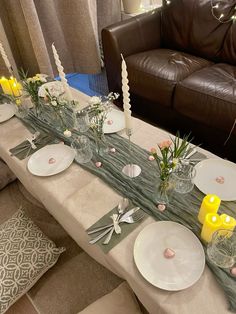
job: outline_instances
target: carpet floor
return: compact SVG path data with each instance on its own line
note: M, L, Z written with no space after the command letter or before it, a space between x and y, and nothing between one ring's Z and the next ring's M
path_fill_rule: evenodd
M31 290L8 310L7 314L75 314L83 309L88 305L104 295L110 292L120 284L122 280L100 265L82 250L47 211L47 210L30 195L19 181L15 181L0 192L0 223L11 217L17 210L22 205L25 211L48 237L52 239L57 245L66 247L66 252L63 253L55 266L48 271L35 285Z

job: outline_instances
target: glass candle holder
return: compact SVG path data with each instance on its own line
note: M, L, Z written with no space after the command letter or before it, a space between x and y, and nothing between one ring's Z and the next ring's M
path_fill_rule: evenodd
M71 144L71 146L76 152L75 160L79 163L83 164L89 162L92 158L92 150L91 150L89 138L83 135L75 139Z
M85 110L80 110L75 113L76 117L76 122L75 126L78 131L82 133L84 133L88 130L90 126L88 112Z
M231 268L236 262L236 232L234 231L229 230L225 229L220 229L213 234L211 242L208 244L207 251L210 260L216 265L222 268Z
M192 165L188 164L184 164L180 166L179 166L177 170L171 174L171 182L173 185L175 191L182 194L188 193L192 190L194 186L194 182L193 181L196 175L196 171L194 167Z

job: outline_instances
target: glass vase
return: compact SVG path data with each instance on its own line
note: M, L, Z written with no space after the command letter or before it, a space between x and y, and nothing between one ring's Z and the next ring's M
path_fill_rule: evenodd
M160 176L155 187L154 198L155 203L158 205L162 205L167 206L169 203L169 196L171 187L169 181L169 177L162 179Z
M96 153L101 156L102 156L107 153L108 153L108 145L104 134L102 130L98 130L94 132L96 148Z

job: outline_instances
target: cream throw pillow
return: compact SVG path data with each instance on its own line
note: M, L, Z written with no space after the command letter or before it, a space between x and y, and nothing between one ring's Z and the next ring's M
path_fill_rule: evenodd
M96 314L100 313L105 314L140 314L142 313L139 306L135 296L133 292L130 288L126 282L123 282L119 287L115 289L110 293L104 296L93 303L77 314Z
M56 247L55 243L46 236L43 233L34 223L31 219L27 217L23 210L20 210L0 226L0 314L5 313L9 307L28 291L48 269L52 267L57 261L60 255L65 249Z

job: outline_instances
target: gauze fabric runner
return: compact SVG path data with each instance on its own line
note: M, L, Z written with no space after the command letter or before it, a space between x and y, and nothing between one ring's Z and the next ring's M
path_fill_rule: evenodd
M145 150L131 142L132 157L131 162L140 166L142 170L141 175L132 179L126 176L122 173L122 169L125 165L130 163L129 150L129 144L128 140L116 134L106 136L107 141L110 148L114 147L116 152L107 154L102 157L98 156L95 151L95 144L91 130L86 134L91 140L91 144L93 152L93 159L89 162L80 166L99 177L111 187L122 195L132 200L133 204L138 206L158 220L171 220L182 224L189 228L200 238L201 226L197 218L198 213L204 194L195 187L191 193L183 195L173 192L171 202L166 210L163 212L158 211L154 200L155 186L158 179L158 168L155 161L148 161L149 153ZM215 275L225 292L229 302L229 309L236 312L236 278L231 275L229 270L220 268L216 266L210 261L206 255L207 264ZM31 114L23 121L30 126L46 131L60 138L69 144L72 139L65 137L44 121L40 120L32 114ZM235 217L236 201L232 202L222 202L220 211ZM102 161L102 167L98 168L94 164L98 161ZM205 250L207 248L203 245Z

